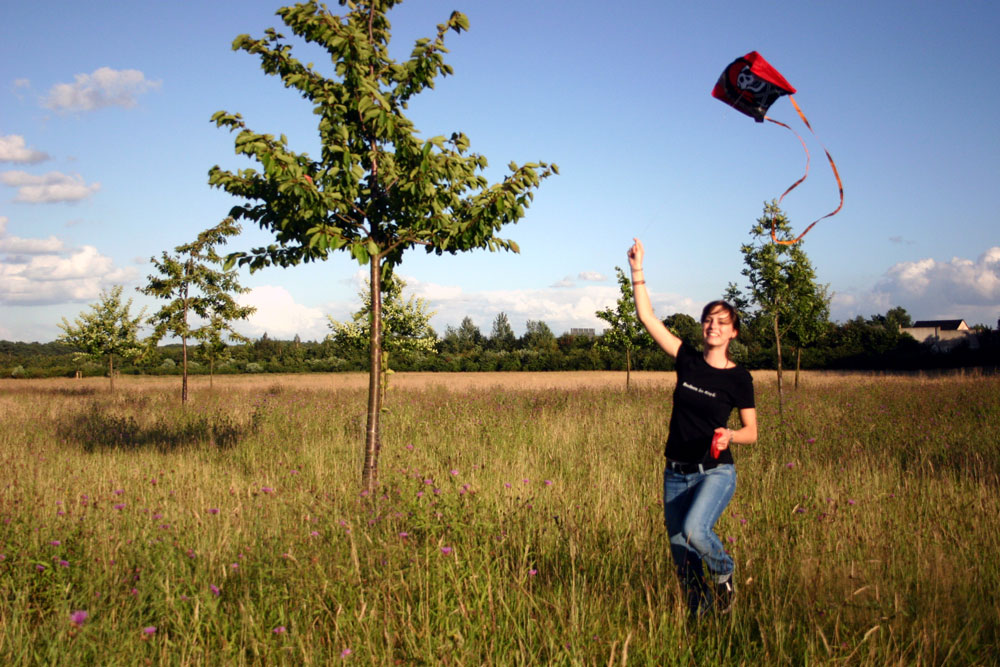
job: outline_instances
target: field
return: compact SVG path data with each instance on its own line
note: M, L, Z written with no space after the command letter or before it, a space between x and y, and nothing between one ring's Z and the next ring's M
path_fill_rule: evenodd
M720 664L997 664L1000 646L1000 376L916 377L806 374L799 390L788 390L781 424L773 372L756 376L760 442L735 448L739 478L736 495L717 528L737 562L737 599L732 614L689 622L679 595L662 523L662 451L674 374L637 372L627 393L623 373L393 375L384 420L379 494L359 493L367 377L359 375L233 376L193 379L189 408L180 408L178 378L121 378L109 395L106 380L0 380L0 660L4 664L524 664L693 665Z

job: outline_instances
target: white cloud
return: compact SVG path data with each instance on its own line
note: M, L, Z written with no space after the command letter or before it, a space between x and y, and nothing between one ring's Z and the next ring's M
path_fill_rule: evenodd
M940 261L930 258L898 263L888 269L872 289L835 293L830 310L834 320L842 321L859 315L866 316L884 313L891 307L902 306L915 319L963 318L971 324L994 322L1000 313L1000 246L988 249L975 260L955 257L948 261Z
M89 74L77 74L73 83L62 83L54 85L43 102L44 107L59 111L89 111L112 106L128 108L135 106L137 96L151 90L160 89L161 81L147 80L142 72L134 69L124 70L116 70L106 67L102 67Z
M266 285L253 288L251 291L238 297L238 302L242 305L254 306L257 310L247 321L236 323L236 328L249 337L258 337L266 333L270 338L281 339L290 339L297 335L304 340L322 340L329 332L326 315L319 308L309 307L296 303L291 293L283 287Z
M68 175L53 171L42 175L36 175L21 171L9 171L0 174L0 181L9 186L18 188L18 193L14 201L26 203L48 203L80 201L87 198L100 190L100 183L86 184L80 174Z
M0 136L0 162L8 162L32 164L44 161L51 158L47 153L33 149L27 147L25 139L21 136L17 135L9 135L5 136Z
M0 258L0 303L12 305L40 305L92 300L98 297L101 289L134 280L137 273L134 268L122 269L115 268L112 259L101 254L92 246L84 246L68 253L58 251L26 257L14 255ZM35 251L47 243L62 251L62 242L50 240L35 241ZM18 243L31 246L33 240L12 238ZM12 237L2 237L0 245L10 241Z
M448 326L457 327L464 317L469 316L485 335L489 334L493 321L500 312L505 312L515 333L523 333L527 320L543 321L558 335L577 327L594 328L601 332L607 324L596 317L595 312L608 307L614 307L621 293L617 286L556 287L532 289L467 292L459 288L421 282L407 278L408 292L428 300L430 310L437 311L432 323L440 336ZM678 312L699 313L701 306L689 298L674 294L658 294L653 292L652 299L655 310L662 317Z
M599 272L593 271L583 271L578 274L578 279L585 281L594 282L603 282L607 280L607 276Z

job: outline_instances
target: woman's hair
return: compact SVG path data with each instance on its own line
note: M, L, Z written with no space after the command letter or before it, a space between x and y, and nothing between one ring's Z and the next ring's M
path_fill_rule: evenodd
M717 308L722 308L730 316L734 330L738 333L740 330L740 320L738 311L731 304L724 300L718 300L708 303L703 309L701 319L702 324L708 318L709 314Z

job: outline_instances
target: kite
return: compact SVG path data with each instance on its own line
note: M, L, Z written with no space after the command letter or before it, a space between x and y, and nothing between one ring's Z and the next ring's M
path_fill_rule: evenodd
M784 191L778 201L779 206L782 199L806 179L809 170L810 154L803 138L788 125L766 115L771 105L781 97L786 95L807 128L816 136L814 130L792 95L798 91L755 50L734 61L724 69L712 91L713 96L760 123L767 121L784 127L795 134L806 152L806 166L804 175ZM823 147L837 182L841 202L835 210L811 223L797 238L790 240L780 240L776 237L773 217L771 235L775 243L789 245L799 242L809 230L821 220L831 217L840 211L843 206L843 187L837 167L828 150Z

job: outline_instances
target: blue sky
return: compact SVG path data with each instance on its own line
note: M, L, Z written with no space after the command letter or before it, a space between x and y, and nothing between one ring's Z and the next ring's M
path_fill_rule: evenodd
M720 296L729 281L742 282L740 248L763 205L801 175L805 156L795 136L772 124L757 124L709 96L724 65L751 50L759 51L799 90L795 97L839 167L845 187L844 211L812 228L804 243L821 282L830 284L836 321L904 306L915 319L954 318L995 326L1000 315L1000 130L997 126L1000 7L988 2L777 3L550 0L408 0L392 11L394 56L405 59L417 37L429 36L454 8L467 13L472 30L447 37L454 74L412 102L409 114L425 138L461 130L490 162L490 180L502 178L507 162L557 162L562 174L543 183L526 218L505 230L521 247L521 254L477 252L440 257L412 250L399 269L411 293L428 300L439 335L469 315L487 335L497 314L504 311L518 334L529 320L544 320L558 335L572 327L602 327L594 312L616 301L615 273L635 235L647 246L647 279L658 315L699 312L702 304ZM210 166L244 167L233 151L233 136L208 122L218 109L241 113L254 131L287 134L293 149L319 153L310 106L261 70L257 58L230 49L234 36L282 26L273 1L92 3L39 1L5 2L0 17L0 339L50 341L62 316L71 320L113 284L124 284L139 306L156 304L134 290L150 274L150 260L220 221L237 201L206 185ZM319 264L242 275L258 314L240 328L251 336L322 338L327 315L344 320L356 309L364 271L344 253ZM769 114L803 132L813 156L810 178L782 203L796 230L837 206L836 186L818 141L802 126L786 97ZM248 229L230 247L244 250L267 240L260 230ZM296 45L302 59L323 65L322 55Z

